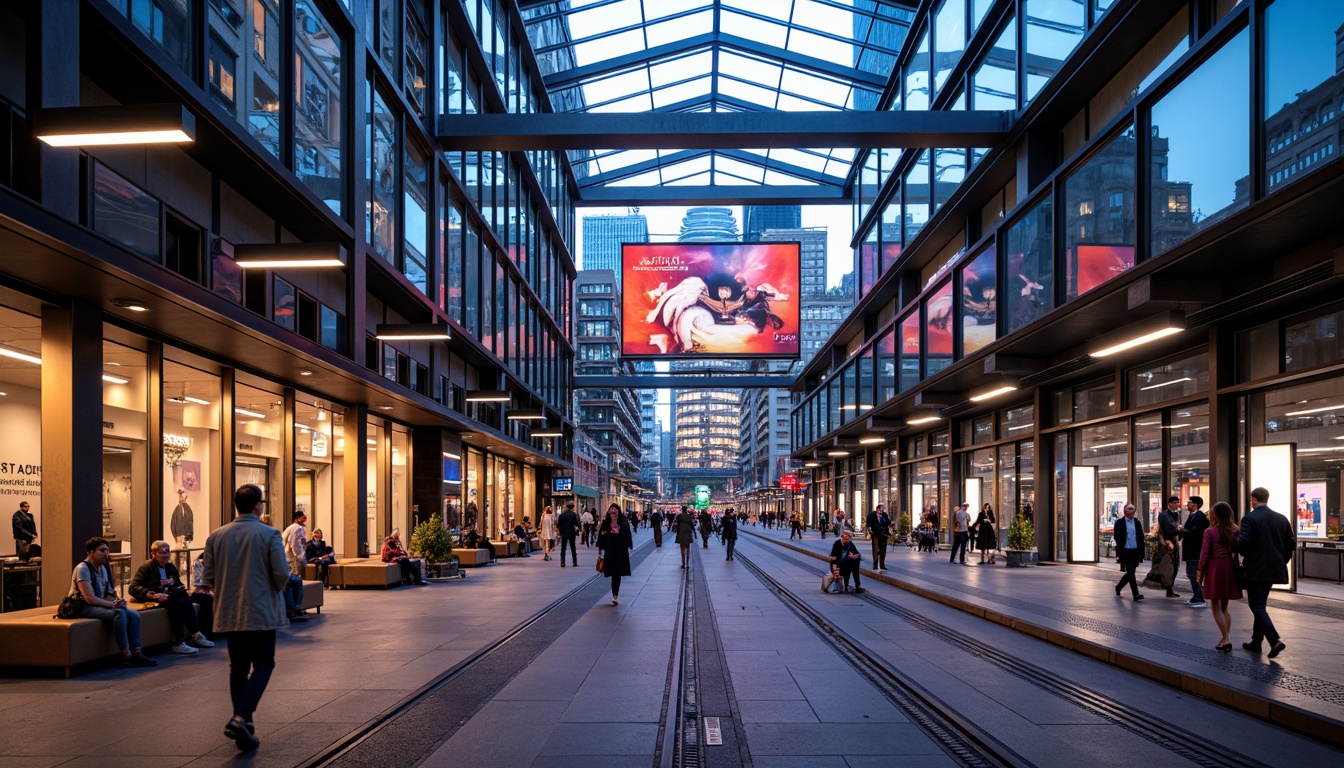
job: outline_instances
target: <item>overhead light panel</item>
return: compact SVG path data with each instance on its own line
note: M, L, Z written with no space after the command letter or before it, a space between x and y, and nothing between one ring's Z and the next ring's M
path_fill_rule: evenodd
M885 443L887 439L880 435L874 434L865 434L859 438L858 442L862 445L873 445Z
M816 468L820 466L820 462L814 461L808 461L810 462L805 462L803 466L806 468Z
M508 392L499 390L471 390L466 392L465 397L465 401L469 403L488 403L501 402L506 403L511 401L511 396Z
M242 408L235 408L235 414L239 416L244 416L252 418L261 419L267 418L265 414Z
M968 399L972 402L983 402L1017 390L1019 389L1019 383L1015 380L1004 380L994 384L990 385L971 394Z
M115 299L111 302L114 306L138 313L144 312L148 312L151 308L142 302L128 299Z
M545 420L545 415L544 410L540 409L510 409L506 415L507 420L526 421Z
M916 426L938 422L944 420L940 414L929 412L911 414L904 422L909 426Z
M850 455L850 451L843 449L834 449L826 451L826 456L837 457L846 457Z
M210 401L199 398L184 395L181 399L187 402L202 405L211 405Z
M234 244L233 249L233 259L239 267L246 269L338 268L344 267L343 250L339 243L273 243L271 244Z
M38 139L52 147L75 147L172 143L189 143L195 140L195 118L181 103L157 104L45 108L37 111L34 122L34 133Z
M42 362L41 358L18 350L11 349L6 347L0 346L0 356L3 356L40 365Z
M555 438L562 437L564 433L560 430L551 428L552 429L540 429L531 431L530 435L533 437L546 438Z
M379 340L403 341L448 341L451 337L447 323L403 323L401 324L377 324L375 334Z
M102 376L102 380L109 383L121 385L128 384L130 379L119 375L104 373Z
M1100 337L1090 346L1089 355L1094 358L1107 357L1184 331L1186 326L1184 314L1179 312L1164 312L1110 334Z

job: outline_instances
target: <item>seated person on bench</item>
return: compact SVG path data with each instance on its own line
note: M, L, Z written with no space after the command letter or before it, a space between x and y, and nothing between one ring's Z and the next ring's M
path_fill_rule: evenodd
M418 562L411 559L401 543L399 529L394 529L392 533L384 542L381 553L382 563L397 563L401 566L402 584L410 584L427 585L428 583L423 579Z
M173 634L172 652L187 655L198 653L196 648L207 648L215 646L200 630L195 609L195 603L209 603L212 610L213 596L203 593L189 594L176 567L171 561L171 545L161 540L151 544L151 558L141 565L130 584L130 593L136 600L146 603L153 602L167 610Z
M311 537L306 544L306 562L314 566L318 578L325 586L329 586L329 566L336 562L333 548L324 541L322 529L315 529Z
M75 565L69 597L79 597L79 608L76 617L97 619L110 626L121 655L122 666L142 667L157 666L158 662L145 656L141 648L141 620L138 612L129 608L126 600L118 596L114 588L109 567L110 555L109 543L100 536L86 540L86 559Z
M474 525L463 535L463 542L466 548L471 549L486 549L489 553L490 560L495 561L495 555L493 547L486 535L478 533Z

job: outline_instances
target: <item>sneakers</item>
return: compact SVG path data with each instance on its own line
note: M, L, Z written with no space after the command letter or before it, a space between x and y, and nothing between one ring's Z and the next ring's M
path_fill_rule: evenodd
M235 717L229 720L224 729L225 736L233 740L240 751L247 751L257 748L260 743L255 735L251 724L243 721L239 718Z
M142 652L137 651L130 656L122 659L122 665L129 667L148 667L157 666L158 662L145 656Z
M176 654L187 655L193 655L198 653L198 650L184 641L171 647L171 652Z
M215 646L215 643L206 638L203 633L198 632L186 641L198 648L210 648Z
M1202 600L1200 601L1191 600L1186 602L1188 606L1194 608L1202 608L1207 606L1207 602Z

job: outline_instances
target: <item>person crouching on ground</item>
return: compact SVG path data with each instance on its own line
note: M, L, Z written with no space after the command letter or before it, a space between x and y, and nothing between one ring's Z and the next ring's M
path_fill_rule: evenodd
M848 530L843 530L840 535L840 540L834 543L830 557L830 561L838 567L843 584L842 591L850 592L849 582L852 574L854 582L854 592L860 594L863 590L860 583L860 572L861 555L852 541L852 533Z
M171 546L168 542L159 540L151 545L151 558L141 565L130 584L131 595L138 601L144 603L156 603L167 611L174 641L171 651L178 654L189 655L197 653L197 648L207 648L215 646L200 630L195 605L199 603L209 603L205 610L212 610L213 596L202 593L189 594L172 559Z

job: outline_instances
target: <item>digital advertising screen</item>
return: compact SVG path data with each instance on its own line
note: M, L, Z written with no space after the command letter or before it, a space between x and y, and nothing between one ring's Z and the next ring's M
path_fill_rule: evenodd
M552 493L571 493L573 490L573 477L552 477Z
M800 324L799 295L801 245L796 242L762 243L692 243L622 244L622 356L629 358L662 359L709 358L798 358L800 353Z
M1121 245L1079 245L1070 250L1068 262L1071 272L1070 276L1072 295L1080 296L1132 268L1135 264L1135 250L1133 246Z

